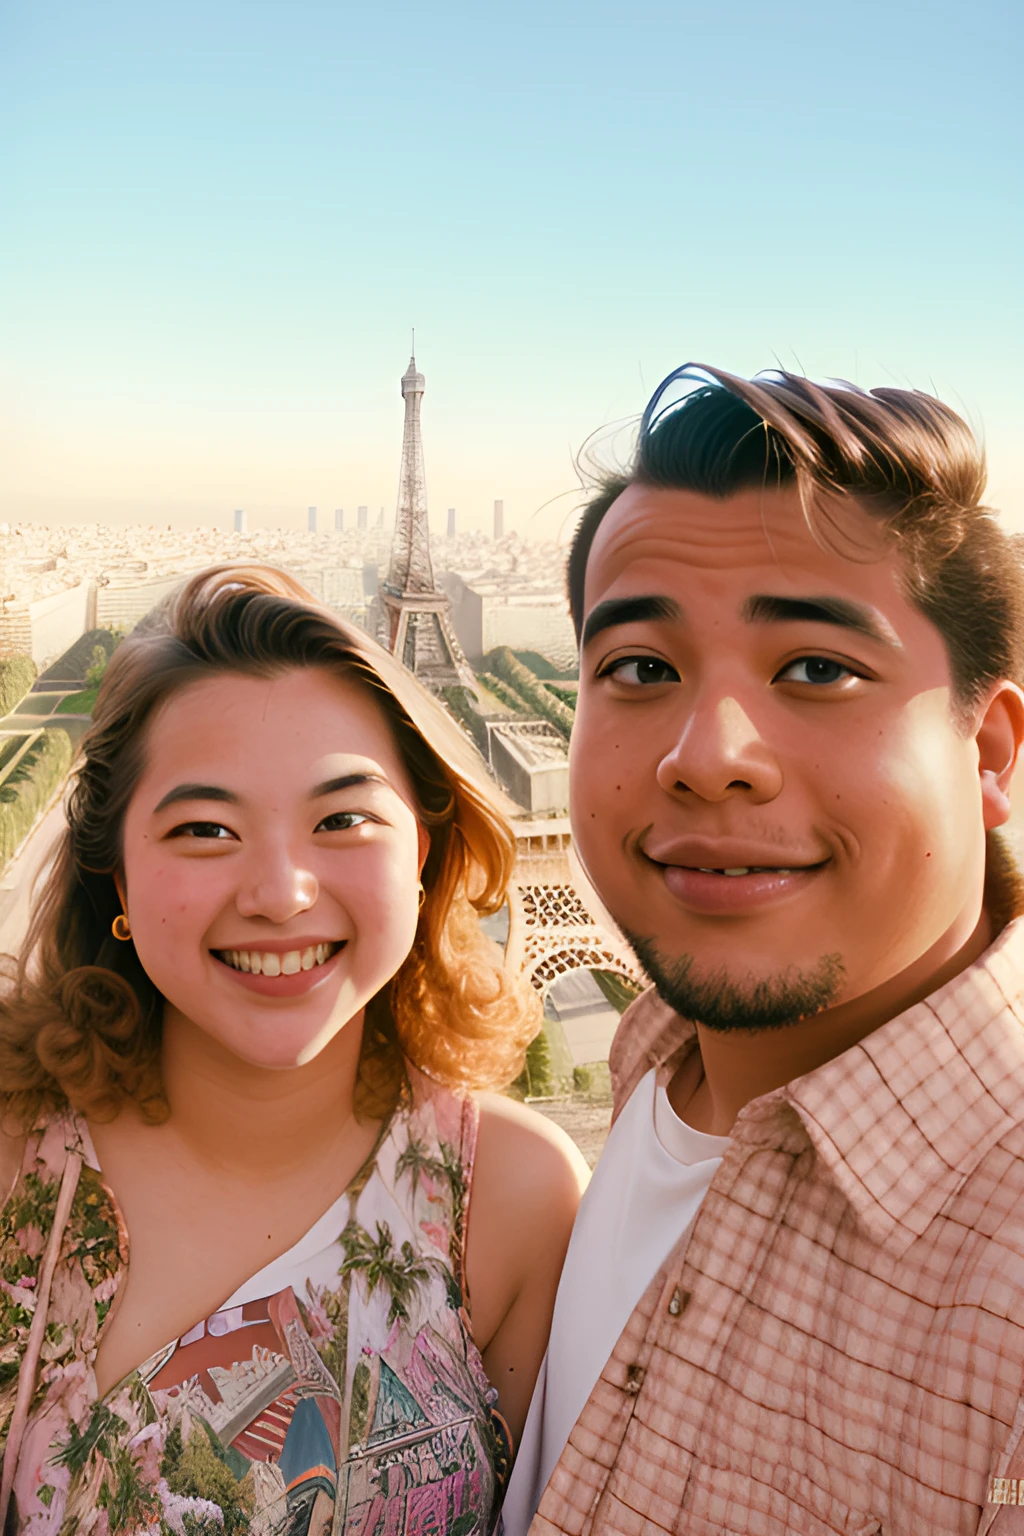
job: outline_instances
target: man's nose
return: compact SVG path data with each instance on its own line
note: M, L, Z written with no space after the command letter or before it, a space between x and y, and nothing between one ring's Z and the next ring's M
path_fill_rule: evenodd
M249 864L249 876L240 886L236 896L236 908L242 917L261 917L276 924L283 924L314 906L319 896L319 883L315 874L303 860L284 847L253 849Z
M709 802L717 802L737 794L745 795L760 803L770 801L781 791L783 778L778 754L759 731L737 698L726 695L705 701L687 712L674 742L659 763L656 776L660 787L671 793L690 792Z

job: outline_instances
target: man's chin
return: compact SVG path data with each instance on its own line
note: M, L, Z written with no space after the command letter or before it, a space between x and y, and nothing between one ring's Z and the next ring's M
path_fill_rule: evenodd
M704 964L694 955L666 956L652 939L624 930L630 944L661 998L680 1016L718 1032L752 1032L785 1028L827 1010L838 1002L846 974L840 954L825 954L805 968L794 965L760 975L726 964Z

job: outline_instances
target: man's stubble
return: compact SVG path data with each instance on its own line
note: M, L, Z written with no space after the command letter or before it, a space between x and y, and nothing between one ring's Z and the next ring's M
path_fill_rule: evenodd
M662 1000L682 1017L719 1033L754 1032L785 1028L827 1009L835 1004L846 972L839 953L823 955L811 971L801 971L792 966L769 977L736 979L724 970L700 974L693 954L666 958L652 940L623 929L627 939Z

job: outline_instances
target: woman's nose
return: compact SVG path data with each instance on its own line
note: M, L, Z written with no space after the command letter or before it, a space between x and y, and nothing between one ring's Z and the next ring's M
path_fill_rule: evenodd
M241 886L236 897L236 908L243 917L262 917L276 924L282 924L313 907L319 897L319 883L314 872L281 849L275 854L262 853L253 859L252 878Z

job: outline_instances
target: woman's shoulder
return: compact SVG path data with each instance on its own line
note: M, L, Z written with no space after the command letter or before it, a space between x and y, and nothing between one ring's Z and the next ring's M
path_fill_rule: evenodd
M512 1167L518 1168L527 1179L563 1172L580 1191L589 1180L589 1169L576 1145L563 1129L552 1120L518 1101L500 1093L480 1092L473 1096L479 1112L479 1134L478 1159L505 1161L510 1158Z
M474 1332L479 1348L486 1349L507 1331L509 1318L516 1329L546 1334L557 1283L581 1195L590 1174L575 1145L560 1127L523 1105L497 1094L478 1094L479 1130L469 1221L466 1264ZM532 1369L536 1369L543 1346L542 1339ZM525 1306L527 1316L525 1324L520 1316Z
M504 1218L519 1227L535 1226L534 1237L544 1241L544 1228L570 1226L580 1197L590 1178L588 1166L568 1134L551 1120L515 1100L494 1092L474 1095L480 1115L474 1177L476 1202L491 1195L503 1211Z
M589 1169L571 1138L554 1122L516 1100L497 1092L481 1091L462 1093L444 1087L414 1070L411 1074L406 1118L410 1134L422 1135L428 1126L439 1143L460 1144L463 1156L473 1164L474 1185L478 1189L496 1176L504 1183L504 1194L510 1201L544 1188L548 1205L564 1189L573 1209L589 1179Z

